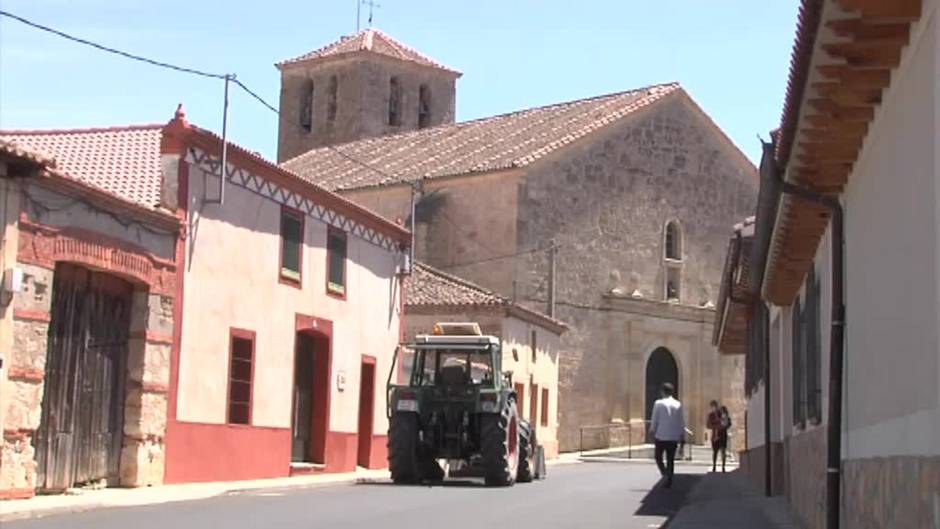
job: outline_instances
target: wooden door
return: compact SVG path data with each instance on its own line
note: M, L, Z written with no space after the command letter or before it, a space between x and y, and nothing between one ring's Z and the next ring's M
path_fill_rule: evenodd
M56 269L53 286L52 310L48 338L45 383L40 426L37 431L36 448L38 466L37 487L46 490L60 490L79 484L106 479L110 485L118 485L120 457L123 439L124 398L131 305L132 285L112 275L95 272L70 264L59 264Z

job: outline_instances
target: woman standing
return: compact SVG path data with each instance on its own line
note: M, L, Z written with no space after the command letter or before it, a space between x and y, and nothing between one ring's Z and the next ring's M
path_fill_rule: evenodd
M712 472L716 471L718 453L721 452L722 464L722 472L726 472L726 455L728 436L728 431L731 425L730 415L727 407L723 406L719 407L718 402L713 400L710 404L711 410L708 416L707 425L712 434L713 464Z

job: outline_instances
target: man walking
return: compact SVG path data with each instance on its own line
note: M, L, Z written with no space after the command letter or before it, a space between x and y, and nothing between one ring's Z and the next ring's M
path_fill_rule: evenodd
M665 487L670 488L673 480L675 455L679 442L684 438L685 426L681 402L674 398L675 388L671 383L664 383L661 388L662 398L656 401L653 408L650 428L655 444L655 457L658 468L665 479ZM666 464L663 463L663 456L664 452L666 457Z

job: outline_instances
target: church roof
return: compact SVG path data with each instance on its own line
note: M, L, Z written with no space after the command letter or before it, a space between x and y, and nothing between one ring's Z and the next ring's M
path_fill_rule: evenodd
M286 168L331 190L347 190L411 182L423 179L491 171L525 166L573 142L661 99L681 89L677 83L669 83L585 99L544 106L471 121L450 124L394 135L377 137L339 145L314 149L283 163Z
M426 313L435 311L444 312L448 310L496 309L505 310L507 314L552 330L558 334L567 330L567 324L539 312L518 305L511 300L483 287L420 262L415 262L411 275L405 280L405 308L406 314L410 311Z
M375 28L369 28L352 35L343 36L339 40L320 48L302 55L276 63L279 68L307 61L330 57L334 57L361 52L370 52L404 61L448 71L461 75L458 71L448 67L432 59Z

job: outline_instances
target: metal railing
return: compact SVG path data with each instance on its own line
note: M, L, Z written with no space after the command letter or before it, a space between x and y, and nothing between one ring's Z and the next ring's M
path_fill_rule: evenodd
M606 438L605 446L599 446L594 449L608 449L625 448L627 452L627 458L632 460L634 445L634 426L643 428L642 436L646 445L653 444L648 428L649 420L626 423L612 423L601 425L587 425L579 428L579 455L584 457L585 447L585 432L603 432ZM692 461L693 452L691 440L694 439L695 432L685 427L685 438L680 442L678 454L679 460ZM611 440L611 433L617 431L626 431L626 445L612 445ZM684 449L688 445L688 450Z

